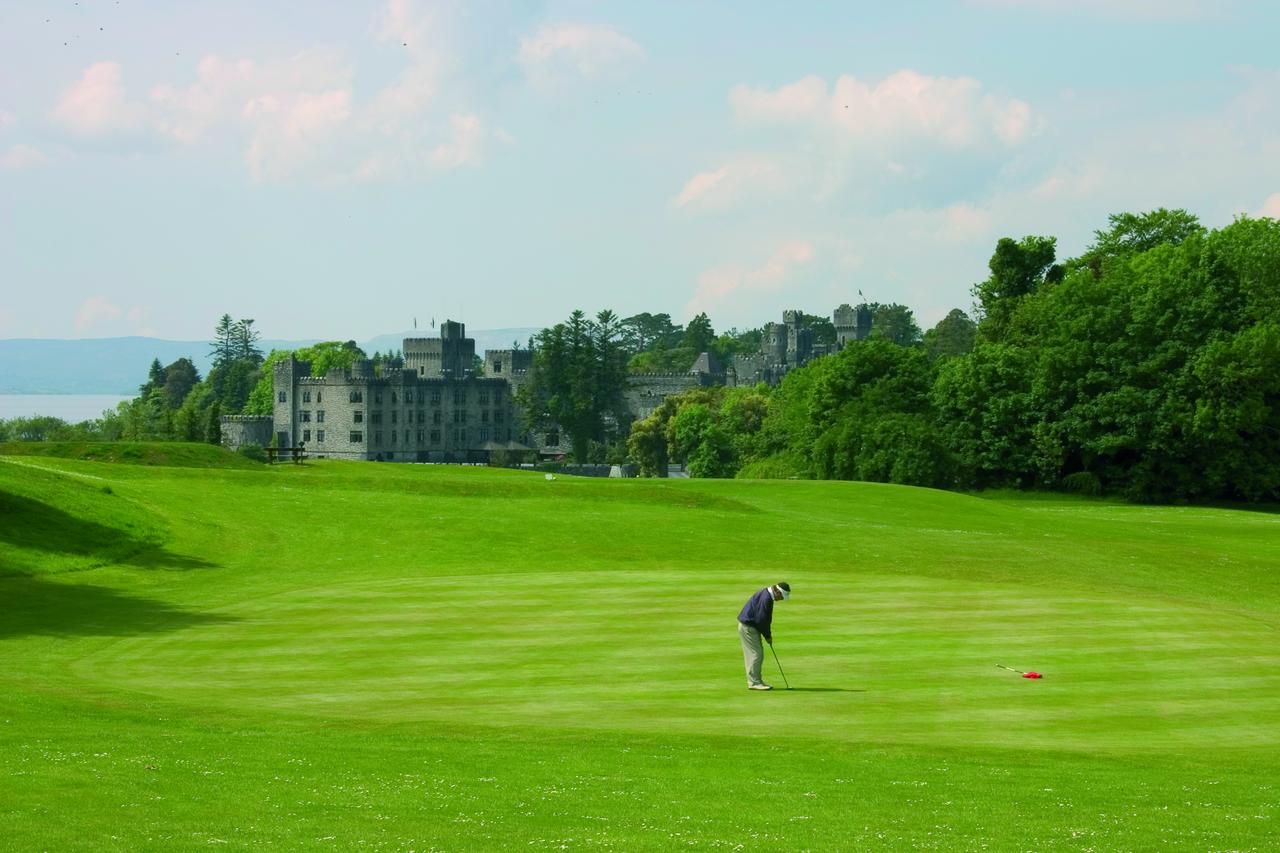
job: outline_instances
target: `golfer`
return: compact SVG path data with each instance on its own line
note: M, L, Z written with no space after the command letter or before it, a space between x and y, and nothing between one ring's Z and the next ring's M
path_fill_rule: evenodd
M772 686L762 682L761 667L764 655L761 637L772 646L771 626L774 602L789 599L791 589L788 583L780 582L756 592L747 602L738 617L738 631L742 646L749 690L771 690Z

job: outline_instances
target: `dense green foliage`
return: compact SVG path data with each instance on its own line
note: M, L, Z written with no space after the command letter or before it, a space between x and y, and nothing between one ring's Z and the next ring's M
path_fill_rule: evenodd
M285 350L273 350L262 364L257 382L248 396L243 409L243 414L260 415L271 415L274 406L273 385L273 365L292 356L298 360L310 363L312 376L325 376L330 370L351 368L356 360L366 358L364 351L353 341L342 342L329 341L319 343L293 351ZM394 357L382 356L378 362L391 361Z
M1115 215L1081 256L1058 261L1054 237L1032 236L997 241L985 280L973 285L977 322L957 308L924 334L909 309L901 304L861 303L872 319L870 337L788 373L776 389L695 390L669 400L642 423L628 424L622 400L629 374L687 372L702 351L724 360L759 348L765 329L717 334L705 312L682 327L665 314L638 314L621 320L607 310L590 319L580 312L538 336L531 380L520 394L530 427L563 430L578 461L622 461L622 447L646 474L663 475L669 462L682 463L696 477L769 476L853 479L964 489L1006 487L1062 489L1148 501L1280 501L1280 222L1245 218L1211 232L1184 210ZM215 367L202 382L189 359L153 364L139 397L97 421L72 426L46 417L0 422L0 440L217 440L219 412L268 414L272 409L271 366L288 353L274 352L262 362L251 320L233 321L225 314L215 332ZM294 353L320 375L364 355L354 343L326 342ZM831 321L804 314L818 346L835 343ZM399 356L377 354L379 365L396 366Z
M383 466L327 461L285 466L180 468L26 456L0 458L0 837L13 850L324 849L887 849L1267 849L1274 845L1280 729L1278 526L1274 514L1010 496L990 500L927 490L842 482L608 481L445 466ZM775 613L776 650L796 691L749 694L731 620L752 590L785 577L797 593ZM998 663L1047 674L1035 683L995 668Z
M574 311L567 321L540 332L535 338L536 350L528 381L520 389L518 400L533 428L559 427L570 437L576 461L586 461L591 442L604 443L624 430L622 390L625 386L626 356L619 337L621 325L613 311L600 311L593 321L581 311Z
M1280 222L1245 219L1209 232L1183 211L1160 210L1141 215L1117 215L1083 256L1057 264L1053 238L1000 239L990 262L990 276L973 288L982 312L978 325L956 310L920 339L910 323L893 319L901 306L876 306L879 333L789 374L767 397L765 417L739 434L730 429L684 431L718 446L735 443L745 451L735 456L706 451L717 464L691 466L691 473L747 471L960 488L1035 487L1122 495L1140 501L1280 501ZM697 450L660 424L679 422L687 406L691 424L711 424L704 394L692 391L654 413L655 425L641 423L633 453L648 471L657 460L686 461ZM786 464L757 465L776 456Z

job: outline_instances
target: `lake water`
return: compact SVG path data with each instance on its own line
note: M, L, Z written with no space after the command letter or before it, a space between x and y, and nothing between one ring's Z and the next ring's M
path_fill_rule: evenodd
M0 395L0 419L9 419L17 417L52 416L71 423L99 418L104 410L114 409L119 402L132 399L128 396L112 395Z

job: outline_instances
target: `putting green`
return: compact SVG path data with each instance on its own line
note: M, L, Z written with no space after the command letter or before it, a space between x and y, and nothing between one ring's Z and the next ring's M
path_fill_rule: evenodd
M7 662L0 708L0 831L24 846L137 849L216 843L447 848L735 846L744 801L757 800L798 819L756 835L748 846L1074 846L1082 838L1107 846L1259 846L1273 825L1275 793L1269 770L1280 755L1280 518L1268 513L1027 498L984 499L923 490L848 483L606 482L473 469L328 463L260 470L154 468L50 458L0 461L0 595L5 603L0 650ZM753 590L782 578L796 590L774 617L778 653L795 691L747 692L733 617ZM160 818L112 833L121 809L153 795ZM1026 835L1015 818L1033 804L1057 816L1043 832ZM1044 680L1025 680L995 664L1042 671ZM765 677L781 687L773 657L766 655Z
M410 578L299 589L220 608L209 623L176 633L112 641L73 662L72 671L87 681L155 695L197 708L211 705L321 717L702 734L750 730L763 711L786 714L789 737L882 743L1017 744L1044 749L1270 748L1280 744L1280 651L1273 627L1240 614L1164 602L1090 596L1024 595L1017 587L891 577L798 573L791 580L800 594L778 609L776 632L797 692L764 696L745 691L733 617L753 579L747 575L695 579L670 571L599 575L588 572ZM1033 684L995 666L996 661L1044 671L1046 679ZM782 687L771 657L765 671Z

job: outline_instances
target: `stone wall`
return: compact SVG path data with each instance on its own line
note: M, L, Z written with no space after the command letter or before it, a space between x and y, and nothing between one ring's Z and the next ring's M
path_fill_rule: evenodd
M221 417L221 445L233 451L247 445L268 446L271 442L273 420L271 416L254 416L233 415Z
M323 377L310 377L308 364L291 361L277 363L274 392L276 398L275 431L306 447L311 454L337 458L395 461L463 461L481 456L486 442L520 440L511 391L506 380L467 376L461 379L422 378L411 368L389 370L382 376L374 376L368 362L357 362L350 371L335 370Z
M722 384L721 377L711 374L690 372L675 374L637 374L630 376L624 398L628 412L636 420L648 417L667 397L679 394L694 388L707 387Z

